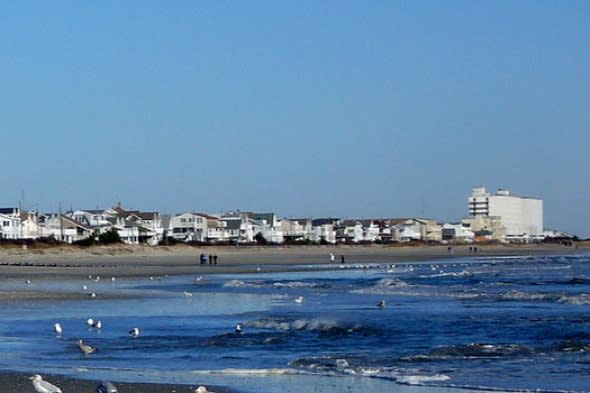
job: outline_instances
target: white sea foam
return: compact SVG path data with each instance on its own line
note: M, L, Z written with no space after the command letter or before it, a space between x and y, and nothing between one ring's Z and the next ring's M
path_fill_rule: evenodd
M581 305L590 304L590 294L584 293L583 294L575 295L564 295L558 298L558 302L561 303L572 304Z
M443 374L436 374L434 375L411 375L399 376L395 379L398 383L410 385L423 385L435 382L443 382L452 379L448 376Z
M310 288L317 287L317 284L312 282L276 282L272 284L272 286L278 288Z
M226 369L212 370L196 370L190 371L190 374L199 375L213 375L236 376L258 376L262 377L267 376L294 375L308 374L304 371L291 368L275 368L253 369L224 368Z
M235 279L227 282L223 284L223 287L238 288L261 288L262 286L261 284L252 282L248 282L241 280Z

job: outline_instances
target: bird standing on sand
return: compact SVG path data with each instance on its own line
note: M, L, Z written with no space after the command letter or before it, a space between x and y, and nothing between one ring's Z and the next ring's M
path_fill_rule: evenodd
M103 381L97 386L96 391L96 393L118 393L118 391L116 387L111 383L109 382Z
M241 323L238 323L235 328L235 333L237 334L241 334L243 331L243 327Z
M41 393L62 393L62 390L58 387L42 379L41 375L37 374L30 377L29 378L32 382L34 388L36 392Z
M136 328L132 328L129 332L129 336L133 338L137 338L139 336L140 332L139 328L135 327Z
M81 352L82 352L85 354L90 354L96 351L96 348L93 347L84 343L81 339L77 341L77 344Z
M55 323L54 326L54 330L56 334L56 335L61 336L63 332L63 329L60 323Z

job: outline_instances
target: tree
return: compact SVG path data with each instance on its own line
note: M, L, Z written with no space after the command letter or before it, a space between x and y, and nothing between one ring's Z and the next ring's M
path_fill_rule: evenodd
M267 244L267 240L266 239L262 233L263 232L259 232L254 236L254 240L260 245L265 245Z
M111 228L111 229L99 235L98 239L100 243L105 245L110 244L121 243L121 239L118 232L115 228Z

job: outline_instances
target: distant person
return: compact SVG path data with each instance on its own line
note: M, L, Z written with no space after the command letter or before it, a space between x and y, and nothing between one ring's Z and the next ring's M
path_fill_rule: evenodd
M345 258L343 254L341 257L341 263L344 264L345 262Z
M213 264L213 257L210 253L209 256L209 264Z
M332 253L330 253L329 256L330 257L330 261L332 264L335 260L335 255Z
M217 265L218 256L215 254L213 256L214 264Z

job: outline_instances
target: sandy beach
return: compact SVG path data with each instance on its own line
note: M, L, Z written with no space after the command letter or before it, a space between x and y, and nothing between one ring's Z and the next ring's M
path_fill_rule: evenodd
M124 277L135 277L188 274L239 273L255 271L259 268L268 271L292 270L298 265L317 265L330 263L329 254L335 254L335 264L340 264L343 257L346 264L363 263L385 263L389 264L426 261L434 259L497 256L516 256L546 254L570 254L590 251L590 244L581 243L576 246L548 245L486 245L477 247L477 252L471 251L467 245L453 246L451 250L446 246L408 246L404 247L381 245L357 246L308 246L258 247L254 246L234 247L194 247L182 245L153 247L145 246L98 246L89 248L59 247L38 249L0 248L0 277L32 279L41 277L46 278L77 278L93 275ZM217 265L199 263L200 253L219 256Z
M31 280L76 279L92 276L131 278L153 276L220 273L237 274L257 271L268 272L293 270L302 265L330 265L330 253L335 255L334 269L340 266L342 256L345 264L355 264L370 263L389 264L426 261L438 259L497 256L519 256L544 254L563 255L590 252L589 244L580 243L576 246L540 245L506 246L502 245L480 246L475 253L466 246L453 246L451 250L446 246L393 247L380 245L364 246L255 247L200 247L178 246L169 247L119 246L85 248L61 247L40 249L0 248L0 278L7 279ZM196 386L116 383L120 393L157 393L172 392L183 393L194 392ZM39 293L23 284L23 290L0 292L0 301L17 303L29 299L45 299L50 300L62 297L88 296L84 294ZM16 393L26 393L34 391L27 374L5 371L0 374L1 391ZM64 392L94 392L98 381L90 381L47 375L47 379L60 386ZM200 253L218 256L218 265L199 264Z

